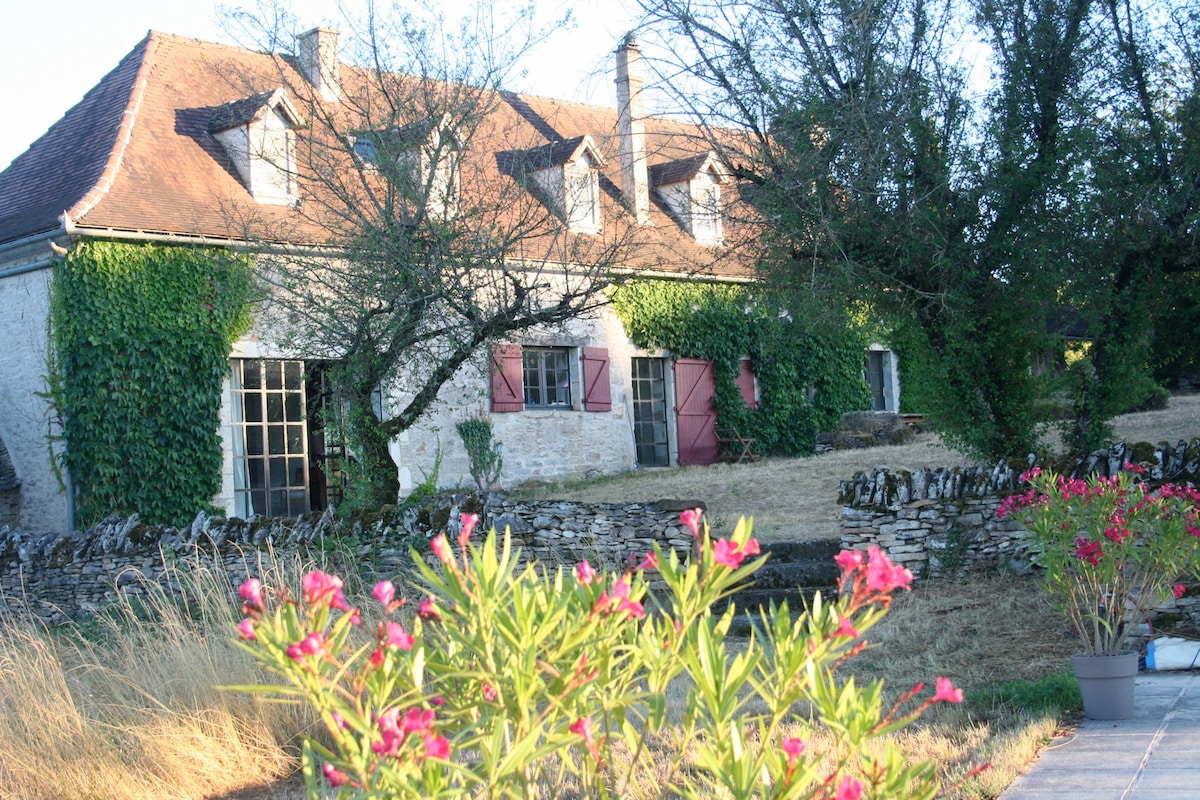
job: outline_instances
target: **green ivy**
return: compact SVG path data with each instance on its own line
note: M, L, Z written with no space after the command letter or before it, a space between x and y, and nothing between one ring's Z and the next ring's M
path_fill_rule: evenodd
M64 462L72 477L78 524L88 525L110 514L139 514L146 523L183 524L202 509L211 509L211 499L219 492L222 451L218 428L221 393L231 344L249 328L256 291L249 260L219 249L82 241L55 267L52 284L51 319L54 353L51 363L51 394L63 422Z
M798 312L793 312L779 295L734 285L659 280L632 281L612 290L612 305L635 345L647 349L663 348L677 357L712 359L714 367L715 402L719 424L735 426L741 433L754 437L761 452L768 455L799 455L813 452L816 432L834 430L842 413L870 407L870 395L863 376L865 334L848 317L833 311L817 322ZM741 358L750 357L761 397L758 409L746 408L736 384Z

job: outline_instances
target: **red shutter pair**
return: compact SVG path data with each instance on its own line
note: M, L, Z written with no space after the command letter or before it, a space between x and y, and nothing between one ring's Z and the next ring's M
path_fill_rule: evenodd
M524 411L522 353L520 345L494 345L492 352L492 411L496 413ZM583 405L585 411L594 412L612 411L611 386L608 352L606 348L584 347L582 353L584 392Z

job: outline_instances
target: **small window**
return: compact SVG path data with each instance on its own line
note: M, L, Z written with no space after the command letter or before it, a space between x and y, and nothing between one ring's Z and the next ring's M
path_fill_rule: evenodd
M710 172L700 174L694 183L691 214L692 232L695 239L702 244L720 244L722 237L722 229L720 207L720 186Z
M567 221L571 230L580 231L592 231L599 230L595 175L590 171L568 173L566 190L567 194Z
M439 153L435 152L429 154L428 161L432 162L427 188L428 193L427 206L429 212L442 219L454 216L458 210L459 188L457 153L452 150Z
M569 351L565 348L523 348L523 379L525 404L526 408L571 408L570 371Z
M354 155L365 165L378 166L378 149L374 140L367 136L360 135L353 138L353 149Z

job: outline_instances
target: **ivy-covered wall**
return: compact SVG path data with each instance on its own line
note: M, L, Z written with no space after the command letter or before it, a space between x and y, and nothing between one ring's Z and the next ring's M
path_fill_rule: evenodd
M251 323L255 284L249 260L220 249L91 241L79 241L53 271L51 303L52 353L50 367L51 398L63 422L64 462L71 476L79 525L86 525L111 514L138 514L150 524L182 523L208 507L219 490L222 454L218 426L222 384L227 374L230 346Z
M836 429L840 416L848 411L870 408L870 394L863 375L863 355L867 342L862 330L835 310L818 322L793 313L773 294L735 285L661 280L632 281L614 290L611 303L630 336L640 348L664 348L677 357L713 360L718 421L755 438L762 453L770 455L798 455L812 452L817 431ZM761 395L758 409L745 408L736 383L741 358L749 356Z

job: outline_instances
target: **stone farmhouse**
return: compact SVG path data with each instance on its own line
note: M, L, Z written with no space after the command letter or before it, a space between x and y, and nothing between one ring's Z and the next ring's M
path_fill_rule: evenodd
M337 31L318 28L300 37L294 58L152 32L0 176L0 443L0 514L0 522L37 530L67 530L73 525L70 478L55 467L56 422L47 398L50 292L55 266L82 241L241 248L283 257L294 248L327 244L330 231L300 211L318 130L312 102L336 113L356 113L346 98L368 81L366 71L339 61ZM751 279L756 231L729 170L692 126L643 115L638 49L630 37L616 51L618 110L498 92L489 129L506 135L446 149L459 163L413 163L447 188L445 213L483 187L519 185L538 200L570 241L623 243L618 270L641 275L738 282ZM469 485L468 459L453 425L469 414L486 414L503 449L503 482L617 472L636 467L711 463L718 458L711 363L635 347L614 312L604 309L551 330L529 330L495 343L445 384L433 409L390 444L404 492L423 480L439 457L441 485ZM231 516L292 516L321 508L337 496L328 478L346 452L319 434L320 362L278 342L265 315L232 348L218 426L224 452L220 493L212 502ZM893 354L877 349L865 356L877 408L895 411L899 393ZM445 133L428 118L391 132L420 144ZM525 260L569 271L571 257L530 246ZM754 376L748 359L738 383L748 406L757 402ZM350 145L357 158L370 162L378 142L367 132ZM381 386L380 404L398 403L405 388Z

